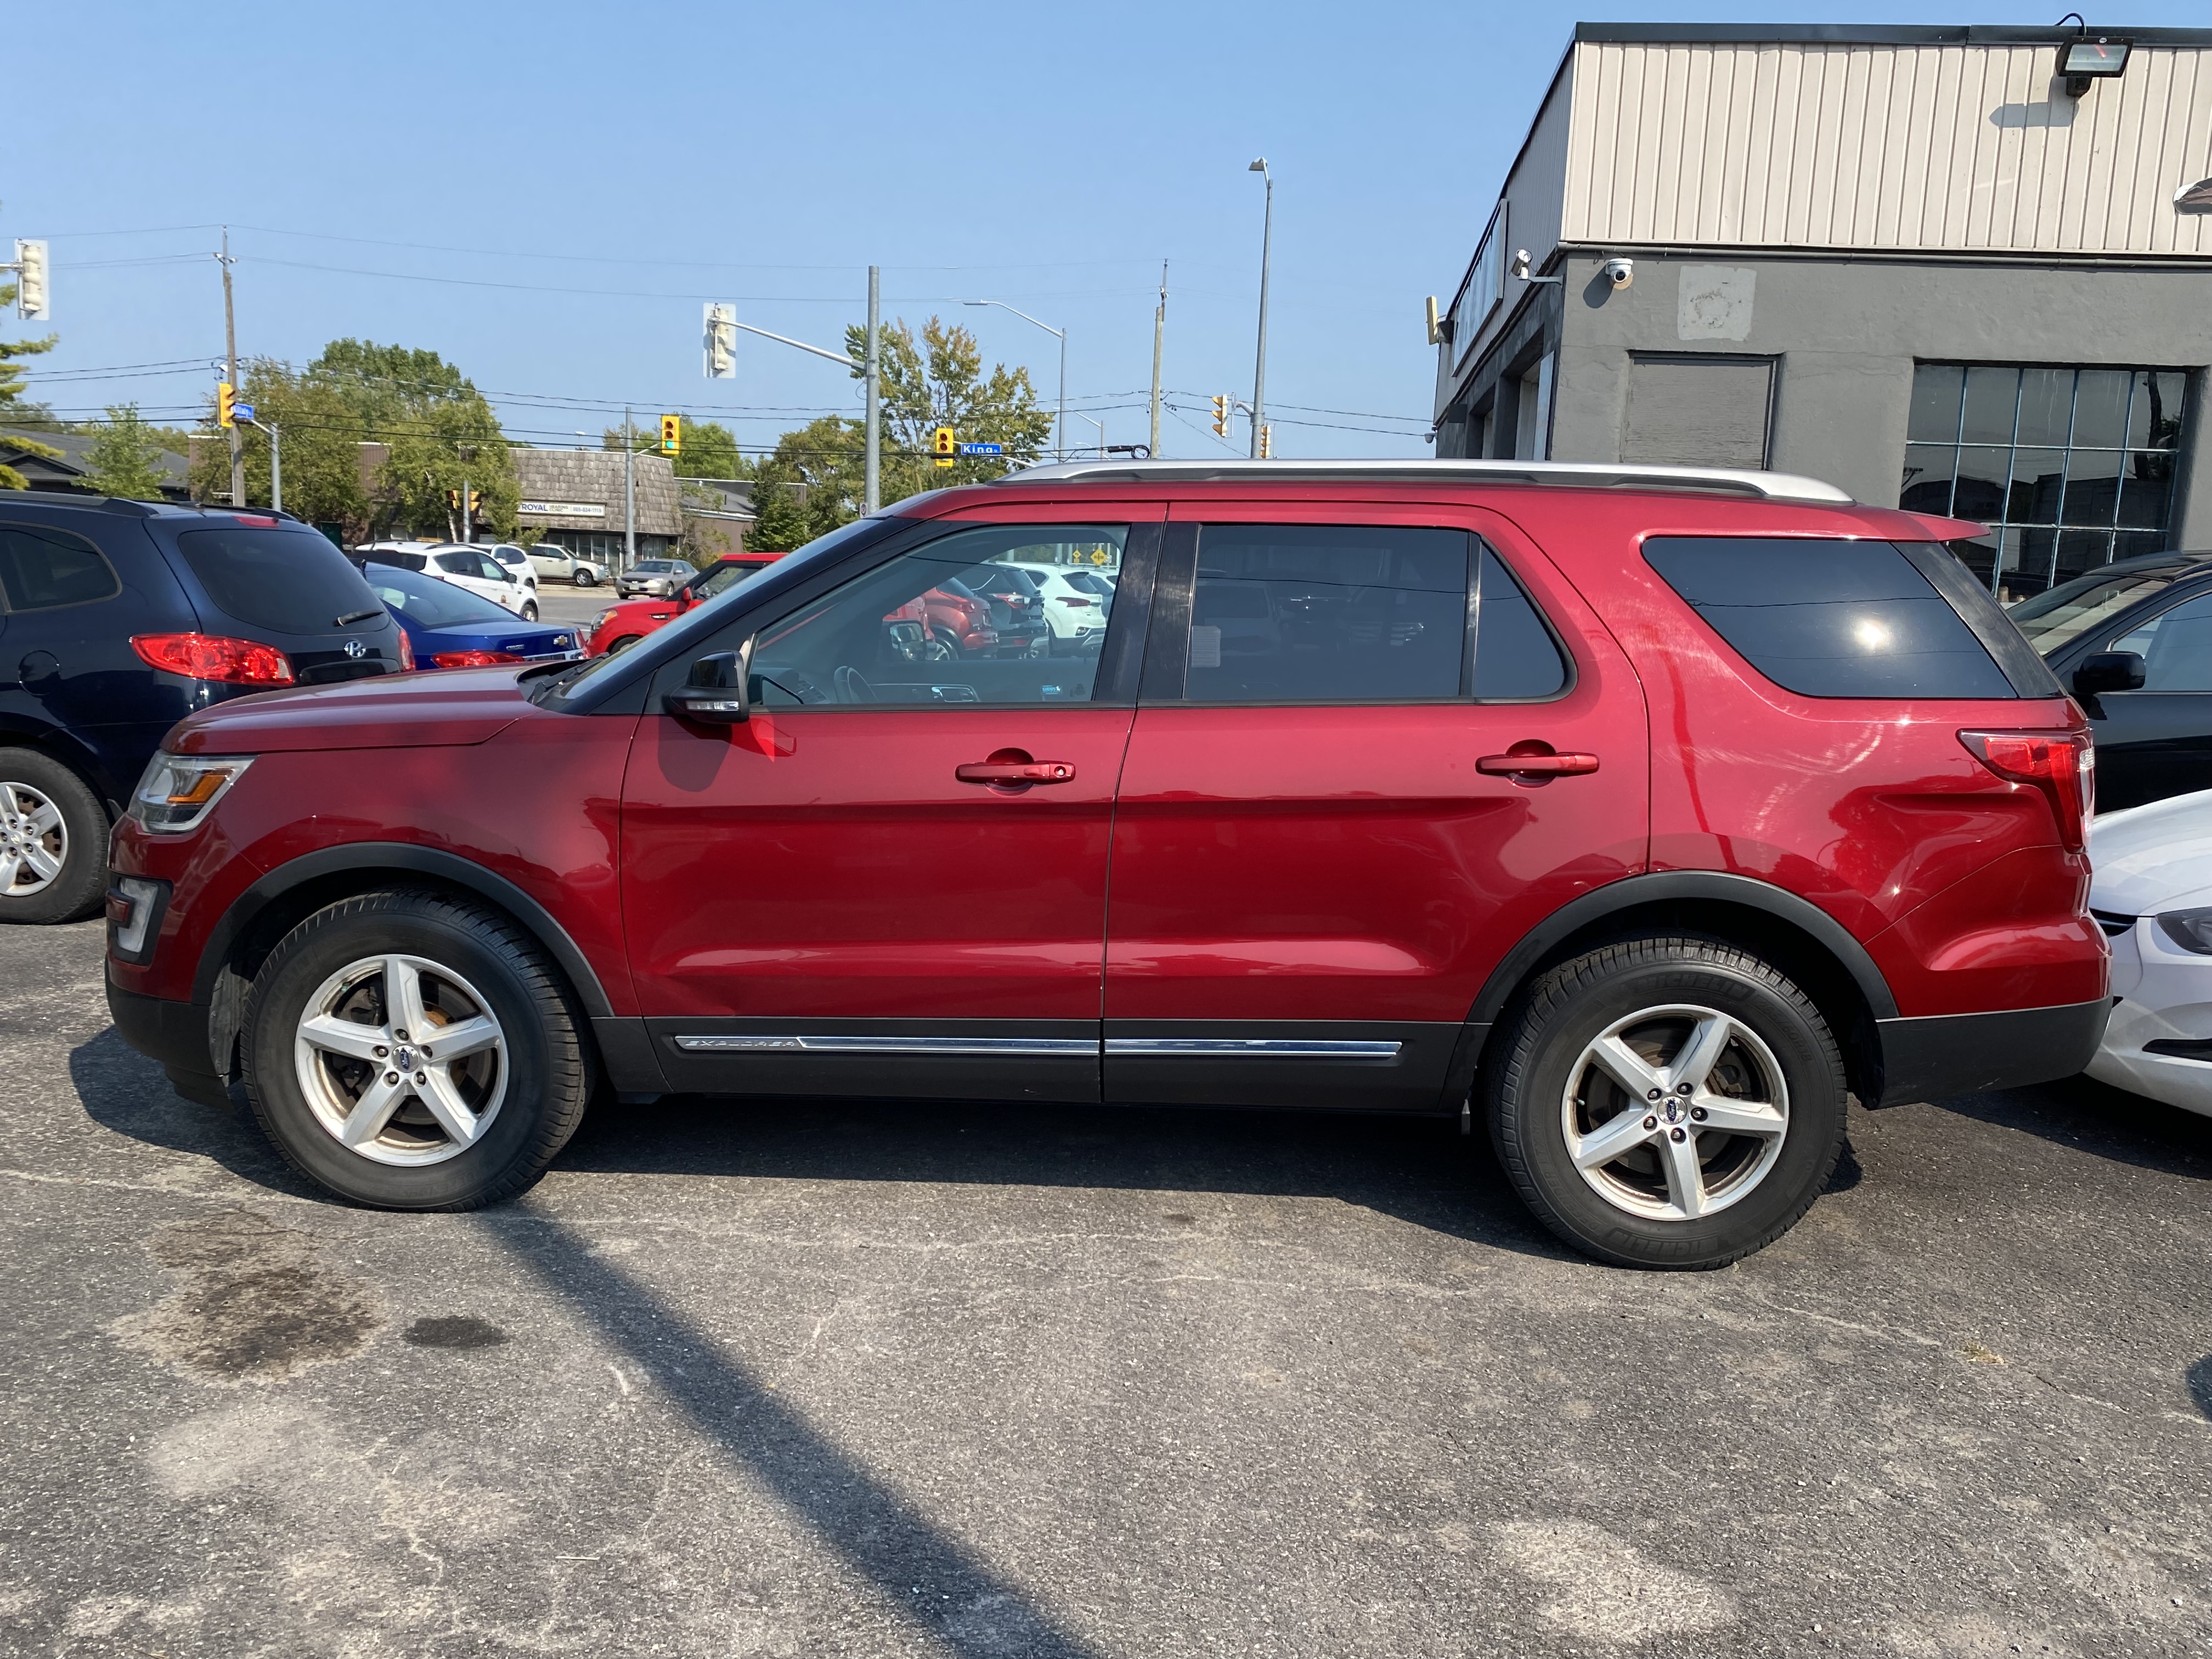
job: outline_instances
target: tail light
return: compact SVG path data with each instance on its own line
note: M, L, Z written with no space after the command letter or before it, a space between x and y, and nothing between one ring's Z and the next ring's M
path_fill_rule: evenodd
M1091 599L1061 596L1059 600L1063 605L1073 608L1091 608L1094 603Z
M416 665L411 642L404 629L398 629L398 672L413 672Z
M453 669L520 662L526 659L517 653L495 650L466 650L458 652L434 653L432 663L439 669Z
M2052 806L2062 844L2069 851L2081 852L2086 845L2086 823L2094 812L2094 753L2087 732L2020 731L2016 732L1961 731L1959 740L1991 772L2008 781L2030 785L2042 790Z
M198 679L226 683L275 685L292 684L295 676L284 653L258 641L196 633L137 635L130 642L143 660L158 669Z

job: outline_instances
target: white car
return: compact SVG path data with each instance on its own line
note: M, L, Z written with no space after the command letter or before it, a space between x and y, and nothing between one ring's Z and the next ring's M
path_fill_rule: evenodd
M541 541L527 550L528 562L541 578L557 580L565 580L580 588L592 587L608 580L611 568L604 562L595 561L552 541Z
M1112 581L1095 571L1080 568L1041 563L1006 562L1030 576L1042 592L1045 616L1056 651L1067 652L1103 641L1115 591Z
M2091 1077L2190 1111L2212 1115L2212 791L2203 791L2100 816L2092 822L2090 908L2111 941L2112 1007L2105 1038L2087 1071Z
M451 543L382 542L354 550L356 556L429 574L483 597L530 622L538 617L534 578L527 586L481 547Z
M478 550L489 556L512 574L517 581L528 590L534 599L538 592L539 576L533 562L523 548L511 544L477 544Z

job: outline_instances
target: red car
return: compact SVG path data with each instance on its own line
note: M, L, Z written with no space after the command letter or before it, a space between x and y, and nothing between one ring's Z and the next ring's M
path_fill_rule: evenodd
M787 556L782 552L747 552L722 556L667 599L643 598L620 602L599 615L586 631L585 648L587 655L626 648L700 604Z
M2107 950L2085 906L2091 750L2081 715L1927 520L1781 475L1500 463L1110 463L1044 468L914 499L833 533L622 653L563 668L488 668L275 692L201 711L174 728L115 833L107 983L117 1026L192 1095L241 1078L262 1126L300 1170L352 1201L403 1209L463 1208L520 1192L561 1149L587 1103L679 1091L1357 1109L1479 1116L1534 1215L1571 1243L1612 1263L1709 1267L1761 1247L1805 1212L1838 1159L1848 1093L1871 1106L2069 1075L2093 1054L2107 1012ZM931 659L895 613L971 565L1047 563L1101 545L1118 553L1117 603L1097 655Z

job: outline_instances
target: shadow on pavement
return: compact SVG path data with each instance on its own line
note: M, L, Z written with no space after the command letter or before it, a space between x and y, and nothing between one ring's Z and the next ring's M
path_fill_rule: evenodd
M687 1417L697 1432L812 1528L814 1533L960 1659L994 1659L1012 1653L1046 1659L1087 1659L1097 1651L1066 1631L771 1391L672 1304L587 1246L537 1202L527 1200L474 1218L490 1236L629 1358Z
M2209 1419L2212 1419L2212 1357L2208 1357L2194 1364L2185 1376L2191 1399L2200 1412Z
M1462 1138L1455 1120L1376 1115L802 1099L777 1101L676 1095L652 1105L595 1109L558 1163L562 1171L749 1176L787 1180L873 1181L1330 1198L1469 1241L1560 1261L1578 1261L1531 1218L1492 1158L1486 1138Z
M291 1170L263 1134L244 1103L243 1090L234 1085L230 1111L186 1101L175 1093L158 1064L129 1048L112 1026L70 1052L70 1080L88 1116L101 1127L144 1144L207 1158L233 1175L267 1188L319 1203L340 1202Z
M1974 1095L1938 1103L1942 1109L2031 1134L2128 1165L2197 1180L2212 1180L2212 1119L2155 1102L2083 1076L2001 1093Z

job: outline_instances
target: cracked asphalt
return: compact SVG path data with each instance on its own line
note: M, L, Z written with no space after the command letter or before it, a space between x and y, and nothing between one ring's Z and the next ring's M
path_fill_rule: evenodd
M1569 1257L1522 1214L1479 1141L1444 1121L1058 1109L670 1101L599 1115L524 1201L477 1216L392 1217L327 1202L288 1173L246 1119L183 1103L107 1027L98 926L1 931L0 1653L32 1656L927 1656L1137 1659L1186 1656L2212 1655L2212 1123L2084 1082L1856 1115L1838 1184L1778 1246L1710 1276L1641 1276Z

